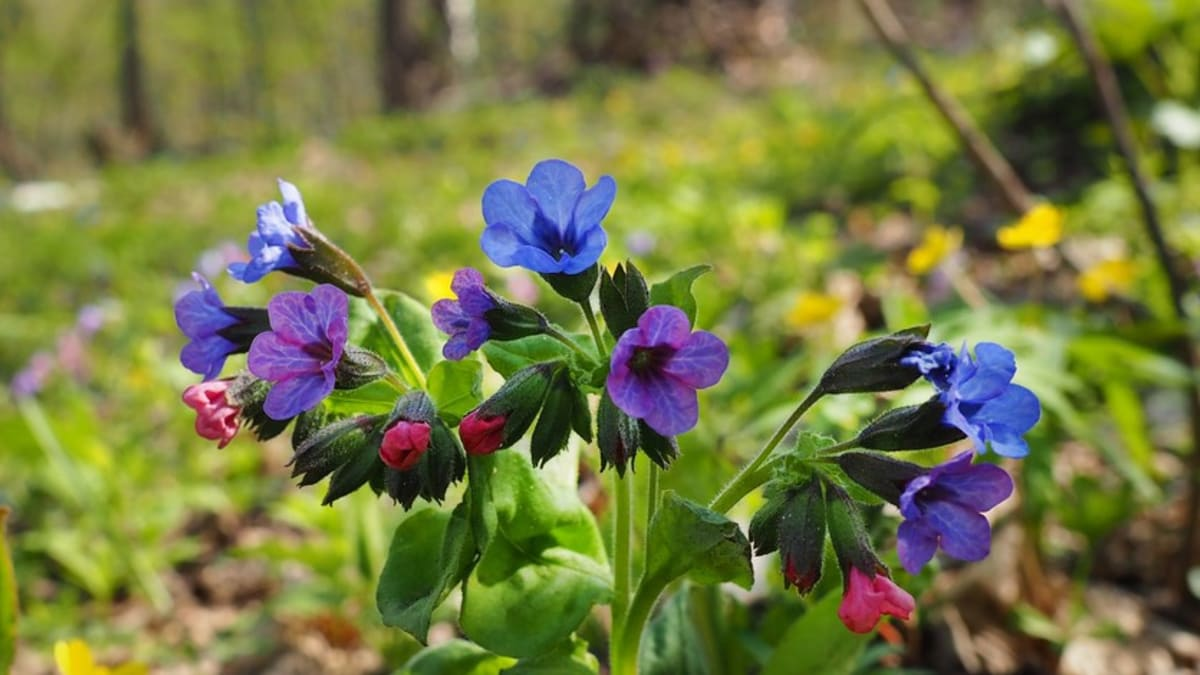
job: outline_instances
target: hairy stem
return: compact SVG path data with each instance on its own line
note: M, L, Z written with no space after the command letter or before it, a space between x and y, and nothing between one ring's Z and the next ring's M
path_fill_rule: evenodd
M589 301L585 299L579 303L583 310L596 347L596 353L602 363L607 356L606 350L598 322Z
M632 551L631 547L633 507L632 474L626 479L614 471L613 476L614 483L615 519L613 530L613 564L614 582L612 608L612 629L610 641L610 663L615 664L628 656L622 652L621 635L624 629L629 609L630 590L632 579Z

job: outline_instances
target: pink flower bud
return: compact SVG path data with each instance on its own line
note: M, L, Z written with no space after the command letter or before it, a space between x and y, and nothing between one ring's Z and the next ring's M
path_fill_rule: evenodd
M237 435L240 425L239 415L242 409L228 401L227 394L231 381L226 379L205 382L187 387L182 396L183 402L196 411L197 415L195 426L197 434L206 439L219 441L218 447L223 448Z
M838 611L838 618L852 631L858 633L868 633L872 631L882 615L886 614L905 620L910 618L915 606L913 597L894 583L889 577L882 573L878 573L870 577L856 567L850 567L849 578L842 602Z
M488 454L495 451L503 444L504 430L508 418L503 415L485 417L477 411L473 411L463 418L460 424L459 433L466 451L470 454L479 455Z
M387 430L384 435L380 449L380 457L387 466L400 471L409 470L416 466L429 446L431 431L430 425L424 422L414 422L406 420L400 420Z

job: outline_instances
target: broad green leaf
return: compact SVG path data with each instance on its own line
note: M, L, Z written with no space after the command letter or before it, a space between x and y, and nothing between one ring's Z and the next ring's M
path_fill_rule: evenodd
M853 671L860 655L872 639L872 634L857 634L847 629L837 617L837 610L841 600L840 592L830 592L808 608L805 614L793 623L781 639L763 671L763 675L847 675Z
M465 508L461 503L452 514L432 508L415 513L400 524L395 531L387 559L381 574L376 596L378 607L385 625L401 628L421 641L425 640L432 614L467 572L474 556L474 548Z
M565 359L570 357L572 351L567 346L545 335L535 335L519 339L501 342L495 341L487 341L481 349L490 366L503 377L507 378L517 371L529 365L556 359Z
M538 656L521 659L515 666L502 670L500 675L595 675L599 670L599 662L588 650L588 643L577 636L571 636L570 640L563 643L549 652Z
M394 291L377 290L376 294L385 309L392 318L418 364L424 371L428 371L440 357L440 348L442 340L432 322L429 308L406 294ZM383 356L395 372L404 372L399 351L382 321L367 302L360 298L351 298L349 309L349 341Z
M427 378L428 393L433 400L439 414L448 425L453 426L468 412L478 405L482 400L482 364L476 359L466 359L459 361L439 361L429 372Z
M564 453L546 464L554 482L548 482L531 465L528 456L513 449L495 453L491 484L491 499L497 527L465 585L460 625L473 641L494 652L520 657L541 655L566 639L579 626L594 604L607 601L611 594L611 578L601 537L592 515L575 494L574 482L566 483L554 475L578 461L573 453ZM483 479L473 471L472 481Z
M647 568L646 574L664 584L687 574L694 581L705 585L730 581L748 589L753 581L750 544L738 525L724 516L683 498L673 491L667 491L650 527Z
M712 269L710 265L703 264L694 266L676 273L665 281L655 284L650 291L651 305L673 305L683 310L688 318L694 326L697 312L697 304L692 291L692 286L695 280Z
M456 639L433 647L428 647L417 653L400 672L400 675L500 675L503 669L515 663L515 659L494 654L470 642Z
M391 413L399 396L394 386L383 380L379 380L355 389L343 390L335 389L326 400L325 407L329 413L337 416L361 414L387 414Z
M10 510L6 507L0 506L0 674L8 673L14 657L15 649L18 611L16 583L6 537L6 521Z

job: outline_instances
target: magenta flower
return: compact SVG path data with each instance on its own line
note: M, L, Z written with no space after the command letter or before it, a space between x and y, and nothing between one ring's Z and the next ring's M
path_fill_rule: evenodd
M271 330L257 335L249 349L248 368L257 377L274 383L263 404L263 411L274 420L286 420L318 405L332 390L335 384L335 370L345 348L348 332L348 300L344 292L329 284L315 286L313 293L285 292L277 295L267 304Z
M231 384L231 380L215 380L187 387L182 396L183 402L197 412L195 427L197 434L203 438L218 441L218 448L224 448L238 433L240 426L239 416L242 409L228 401L228 391Z
M881 616L885 614L904 620L909 619L915 607L915 602L912 596L897 585L885 574L877 572L870 576L856 567L851 567L849 571L842 602L838 611L838 617L849 630L858 633L868 633L873 630Z
M451 336L443 348L444 357L451 360L460 360L479 347L490 337L491 330L485 314L497 307L497 303L487 291L481 273L472 268L462 268L455 273L451 286L458 299L454 300L446 299L438 300L432 307L433 322L438 329Z
M386 431L382 439L380 449L380 458L387 466L400 471L405 471L413 468L418 464L429 446L432 430L428 423L420 421L412 421L401 419Z
M612 354L610 372L607 379L607 389L615 405L631 417L643 420L655 431L664 436L673 436L690 430L698 422L698 403L697 390L717 384L728 365L729 355L727 347L717 336L704 331L691 332L687 315L675 306L661 305L648 308L638 320L638 324L621 335Z
M933 556L939 546L950 556L965 561L978 561L986 557L990 550L991 531L989 522L982 514L1007 498L1013 492L1013 480L1002 468L989 464L972 464L974 452L965 452L909 481L900 498L900 510L905 519L898 529L898 555L908 573L916 574Z

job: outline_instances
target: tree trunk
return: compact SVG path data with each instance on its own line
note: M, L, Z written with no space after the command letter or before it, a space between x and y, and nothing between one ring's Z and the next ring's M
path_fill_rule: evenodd
M450 30L446 0L379 0L378 9L379 34L378 51L379 77L381 100L384 111L418 108L428 105L435 95L451 82L452 62L450 48Z
M118 43L121 49L118 84L120 104L121 126L124 131L145 154L160 149L161 140L154 125L146 86L143 60L140 47L139 14L138 0L121 0L118 12Z

